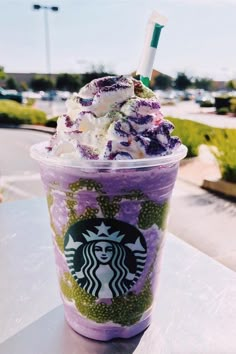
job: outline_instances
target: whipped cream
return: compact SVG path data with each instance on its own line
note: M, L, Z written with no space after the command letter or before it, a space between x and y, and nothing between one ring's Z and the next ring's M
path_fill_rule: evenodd
M174 128L171 122L164 119L160 109L160 104L155 94L149 89L143 85L140 81L122 76L109 76L102 78L93 80L82 88L78 93L73 95L66 103L67 109L67 113L58 118L56 134L51 139L50 144L47 148L50 155L57 156L67 159L88 159L113 160L136 159L167 155L169 154L181 144L179 138L170 135Z

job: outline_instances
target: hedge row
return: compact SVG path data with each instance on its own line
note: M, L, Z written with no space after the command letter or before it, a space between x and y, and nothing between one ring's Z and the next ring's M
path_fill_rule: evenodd
M45 125L47 118L45 113L39 110L26 106L20 104L16 102L9 100L0 100L0 124L5 124L9 125L14 124L14 125L25 124L30 124Z
M167 117L175 126L174 134L180 137L182 141L188 148L188 157L193 157L198 155L198 149L200 145L205 144L209 146L217 161L219 165L221 172L223 180L231 182L236 183L236 129L218 128L213 127L193 121L180 119L178 118Z
M215 100L215 104L216 110L218 114L226 114L230 112L236 115L236 97L232 96L233 97L229 96L225 95L227 96L216 97Z

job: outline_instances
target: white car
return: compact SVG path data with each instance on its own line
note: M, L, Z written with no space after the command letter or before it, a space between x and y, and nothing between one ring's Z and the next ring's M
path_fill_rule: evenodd
M58 98L64 101L65 101L70 98L71 94L69 91L57 91L57 94Z
M24 91L23 93L22 91L22 96L27 99L41 99L42 95L41 93L37 93L32 91Z

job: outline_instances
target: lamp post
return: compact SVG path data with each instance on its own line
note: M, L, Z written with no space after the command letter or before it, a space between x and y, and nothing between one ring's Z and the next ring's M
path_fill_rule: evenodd
M44 10L44 18L45 36L45 40L46 58L46 62L48 78L50 78L51 70L50 50L50 46L49 29L48 15L48 11L58 12L59 8L60 7L54 6L47 6L35 4L33 6L33 10L40 10L40 9Z

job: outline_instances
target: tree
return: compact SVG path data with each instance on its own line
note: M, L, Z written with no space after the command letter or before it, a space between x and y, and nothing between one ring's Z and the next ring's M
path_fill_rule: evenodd
M18 90L18 85L16 81L13 77L8 77L6 81L6 87L7 89L11 89Z
M175 88L179 90L185 90L189 87L190 87L192 83L190 78L188 78L186 74L182 72L178 73L176 78L175 81Z
M62 73L62 74L57 75L56 82L56 88L59 90L66 90L72 92L78 91L82 85L81 84L81 80L79 75Z
M81 80L82 86L83 86L88 83L92 80L100 78L106 76L114 75L115 74L111 73L106 72L106 71L103 65L95 66L93 65L89 71L81 75Z
M4 80L6 77L6 75L4 71L4 67L2 66L0 66L0 80Z
M172 78L170 76L162 74L160 74L155 78L155 82L154 87L156 89L162 90L166 90L172 87Z
M21 81L20 84L20 89L23 91L27 91L28 89L28 85L25 81Z
M236 80L232 80L228 81L226 85L229 90L236 90Z
M203 89L207 91L211 91L213 87L213 80L209 78L195 78L194 82L194 86L198 89Z
M53 89L54 88L54 84L52 80L49 78L44 76L40 76L36 75L37 76L33 77L30 83L30 87L35 91L48 91Z

